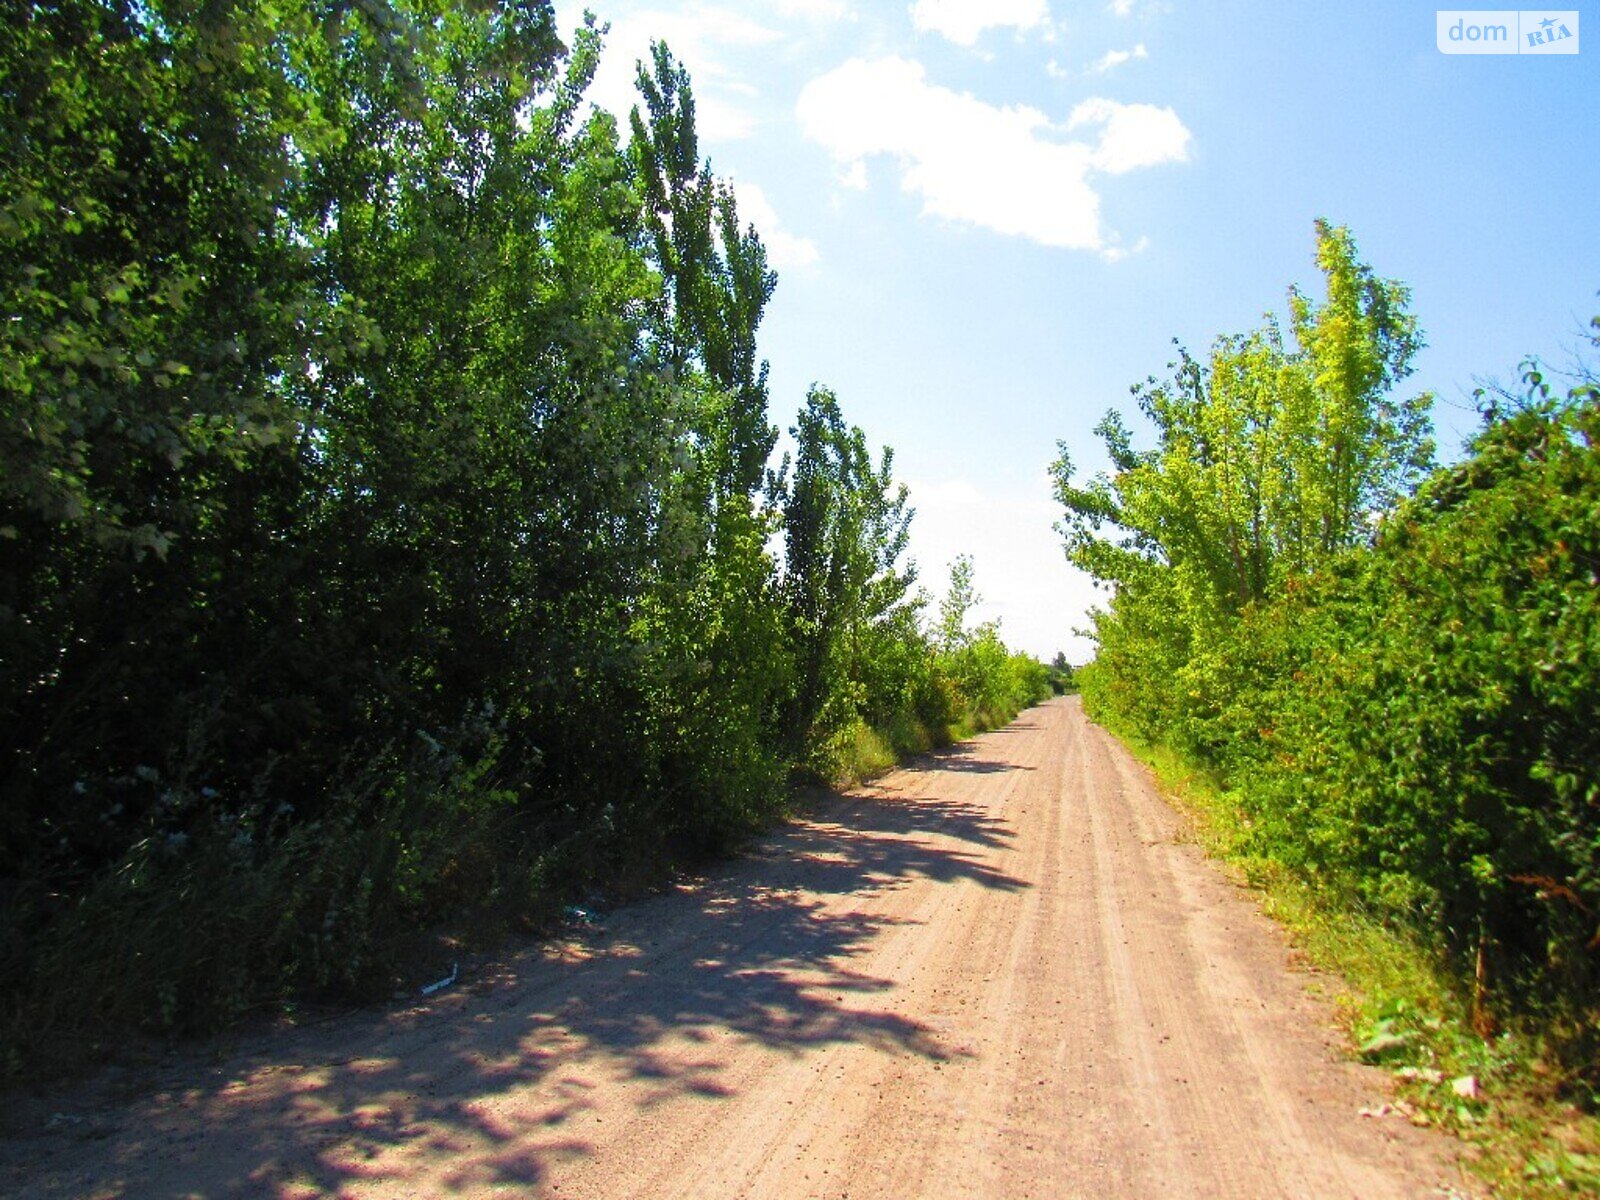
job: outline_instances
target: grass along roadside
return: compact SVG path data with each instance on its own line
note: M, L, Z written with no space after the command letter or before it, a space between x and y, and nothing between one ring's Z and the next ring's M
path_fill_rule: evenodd
M1600 1194L1600 1117L1581 1109L1562 1094L1561 1080L1545 1061L1538 1039L1513 1028L1482 1037L1474 1031L1472 1001L1427 947L1374 919L1354 902L1317 888L1281 863L1247 850L1248 819L1215 779L1170 750L1115 731L1131 752L1152 770L1162 791L1192 822L1196 842L1259 896L1262 910L1285 927L1305 961L1327 977L1323 984L1338 1014L1351 1056L1391 1071L1396 1079L1396 1101L1373 1114L1375 1119L1402 1119L1447 1130L1467 1143L1470 1168L1499 1196L1524 1200Z
M918 755L945 748L1009 724L1028 708L1049 699L1052 693L1042 690L1029 697L1016 697L995 711L977 709L957 714L950 720L931 727L910 713L900 713L886 725L875 726L861 719L840 733L828 747L823 781L832 788L847 789L891 771Z

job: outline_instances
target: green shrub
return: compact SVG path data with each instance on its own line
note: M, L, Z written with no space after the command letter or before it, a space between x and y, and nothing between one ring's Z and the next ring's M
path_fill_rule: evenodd
M1390 518L1363 568L1331 584L1335 596L1312 621L1293 620L1295 636L1310 644L1290 686L1273 689L1273 754L1260 754L1239 773L1255 806L1283 823L1282 841L1300 844L1310 865L1353 878L1370 903L1433 931L1474 972L1481 948L1496 992L1507 1005L1593 1004L1600 980L1600 620L1600 452L1600 412L1590 397L1567 406L1540 404L1497 421L1477 439L1465 463L1439 474ZM1311 641L1331 610L1338 611L1337 637Z
M1474 1001L1478 1025L1523 1020L1553 1035L1570 1066L1600 1081L1600 394L1590 373L1561 400L1534 369L1525 399L1494 408L1460 464L1426 474L1425 398L1390 397L1419 342L1404 291L1355 262L1349 234L1319 224L1319 262L1329 280L1326 306L1291 292L1292 347L1274 322L1243 338L1221 338L1204 364L1184 353L1171 380L1136 389L1159 444L1140 452L1115 413L1099 427L1116 471L1078 487L1065 451L1057 470L1070 556L1116 588L1108 608L1096 614L1097 660L1078 674L1088 712L1218 773L1242 810L1246 855L1291 867L1321 892L1436 945Z

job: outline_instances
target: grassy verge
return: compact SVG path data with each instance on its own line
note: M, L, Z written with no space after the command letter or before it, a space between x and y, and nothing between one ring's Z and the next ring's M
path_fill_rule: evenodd
M1215 779L1169 750L1123 735L1124 744L1152 769L1165 794L1192 820L1198 842L1259 894L1263 910L1283 925L1307 962L1324 973L1352 1056L1393 1072L1397 1082L1395 1112L1416 1124L1443 1128L1468 1143L1467 1160L1496 1196L1533 1200L1600 1193L1600 1120L1562 1096L1562 1081L1547 1062L1538 1038L1520 1030L1503 1030L1483 1038L1474 1031L1471 999L1424 945L1372 918L1347 899L1316 888L1278 862L1247 851L1245 817Z
M1008 724L1023 710L994 712L969 712L948 725L932 729L909 715L903 715L885 728L859 722L840 736L829 749L826 782L835 788L847 788L884 774L915 755L946 747Z

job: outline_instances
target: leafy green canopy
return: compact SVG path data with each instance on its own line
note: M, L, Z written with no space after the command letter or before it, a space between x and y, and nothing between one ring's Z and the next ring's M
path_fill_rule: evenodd
M1218 339L1204 364L1181 348L1170 379L1134 386L1133 393L1157 436L1154 449L1138 451L1121 415L1111 411L1098 428L1114 470L1075 487L1072 460L1064 445L1054 470L1070 558L1103 582L1134 585L1154 568L1169 568L1188 608L1234 613L1292 575L1304 574L1334 553L1370 539L1375 518L1414 487L1432 461L1428 394L1397 401L1390 394L1407 376L1420 340L1403 285L1379 279L1360 261L1349 230L1317 222L1317 260L1328 294L1320 304L1293 288L1289 297L1291 340L1286 341L1275 318L1248 334Z
M905 598L915 580L914 568L901 567L912 515L905 486L892 484L892 452L886 449L875 467L862 431L845 423L833 393L813 387L792 432L796 445L792 477L784 494L785 584L797 680L789 726L802 745L820 743L860 716L866 697L860 671L881 658L885 649L875 643L915 636L915 624Z
M1327 285L1323 302L1290 290L1290 340L1272 317L1251 334L1220 338L1203 364L1181 348L1170 379L1136 385L1132 392L1155 433L1155 447L1139 451L1123 418L1113 410L1098 427L1113 467L1080 487L1064 445L1054 469L1068 558L1114 591L1109 609L1095 616L1099 655L1132 711L1152 733L1207 705L1189 667L1227 632L1241 610L1373 535L1380 513L1415 486L1432 459L1428 395L1392 399L1421 343L1403 285L1379 279L1360 259L1349 231L1317 222L1317 261Z
M786 770L798 760L833 762L844 732L895 722L943 735L970 706L936 669L907 590L904 495L825 392L807 401L794 486L765 472L776 439L755 335L776 279L729 186L698 155L691 81L664 45L653 48L624 140L613 117L584 105L603 39L591 20L563 47L547 3L426 0L67 0L12 5L0 33L0 714L0 1017L33 1034L53 1010L68 1028L118 1022L197 1028L291 990L384 991L409 932L467 907L537 917L569 891L726 846L780 811ZM769 548L782 528L791 551L782 569Z
M1230 730L1228 761L1267 837L1312 871L1348 880L1370 905L1425 929L1477 971L1506 1005L1530 1004L1547 1014L1566 1011L1592 1023L1600 969L1600 603L1600 399L1590 385L1558 400L1538 381L1526 404L1492 417L1461 464L1438 472L1390 516L1372 550L1279 602L1249 615L1237 639L1266 695L1220 680L1221 724Z
M1115 417L1102 425L1116 472L1075 488L1065 453L1057 470L1069 556L1115 589L1108 609L1096 614L1097 660L1078 674L1092 712L1140 734L1170 743L1224 774L1246 815L1247 849L1301 870L1325 891L1418 932L1460 970L1480 1009L1539 1019L1578 1069L1600 1076L1595 999L1600 976L1600 657L1600 422L1600 395L1590 374L1557 399L1541 371L1529 370L1527 395L1488 407L1485 426L1459 465L1429 473L1424 398L1395 403L1386 393L1402 379L1418 340L1399 285L1379 282L1356 261L1348 234L1319 225L1319 261L1329 281L1325 304L1291 294L1294 347L1286 350L1272 325L1247 337L1220 340L1204 366L1183 354L1172 381L1137 389L1159 445L1140 453Z

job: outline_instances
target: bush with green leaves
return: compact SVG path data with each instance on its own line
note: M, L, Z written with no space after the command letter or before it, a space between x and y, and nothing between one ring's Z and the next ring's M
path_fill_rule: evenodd
M549 4L366 0L358 4L68 0L13 6L0 35L0 482L0 988L1 1066L17 1069L23 1048L126 1025L199 1030L294 994L385 995L420 931L475 911L535 924L578 890L654 879L676 864L728 848L784 810L787 776L882 722L896 751L923 743L907 718L963 709L937 675L903 566L906 499L825 390L807 400L794 479L768 477L776 437L756 334L776 282L760 238L699 152L690 75L660 43L637 69L641 103L623 128L584 100L603 42L591 19L563 46Z
M886 448L874 463L862 431L844 421L833 393L814 388L793 432L797 449L775 482L781 495L786 555L781 591L787 600L794 679L787 715L789 740L799 763L826 780L845 780L882 769L904 754L919 752L1010 720L1019 710L1048 696L1045 667L1027 656L1009 653L992 624L972 633L964 625L975 600L970 559L962 556L953 564L950 586L933 629L922 627L926 595L910 592L916 578L915 566L903 562L911 516L906 487L892 481L893 454Z
M1550 1012L1593 1005L1600 977L1600 572L1600 404L1590 388L1557 402L1542 394L1523 408L1494 416L1459 465L1439 472L1388 517L1370 552L1247 621L1242 636L1293 645L1264 713L1240 691L1230 716L1238 746L1255 745L1233 764L1247 802L1282 845L1297 847L1307 866L1349 882L1367 903L1432 934L1466 968L1487 970L1487 985L1507 1004ZM1252 739L1247 725L1268 722Z
M1575 1065L1596 1072L1600 952L1600 395L1589 375L1560 398L1536 369L1523 399L1494 405L1460 464L1429 472L1424 399L1392 400L1418 340L1401 285L1378 281L1356 258L1349 234L1319 224L1319 261L1329 281L1326 304L1290 295L1295 344L1285 347L1273 322L1252 336L1220 340L1206 364L1183 354L1170 381L1136 389L1159 443L1141 452L1115 415L1102 425L1114 472L1076 487L1065 451L1057 470L1069 556L1114 588L1110 605L1096 615L1097 659L1077 674L1089 712L1218 770L1247 816L1251 852L1289 864L1336 895L1415 933L1453 965L1480 1006L1554 1030Z
M1379 277L1362 261L1348 229L1316 223L1316 259L1327 293L1321 302L1291 288L1288 338L1274 316L1250 334L1218 338L1204 362L1181 348L1167 378L1134 386L1133 395L1157 437L1153 448L1138 449L1122 416L1113 409L1097 427L1113 469L1079 485L1069 448L1062 446L1054 471L1069 559L1114 590L1109 608L1094 617L1101 671L1089 673L1084 692L1092 706L1104 697L1141 732L1206 754L1216 749L1216 700L1197 672L1218 647L1226 647L1242 611L1368 539L1376 518L1423 477L1433 453L1426 394L1395 398L1421 342L1405 286Z

